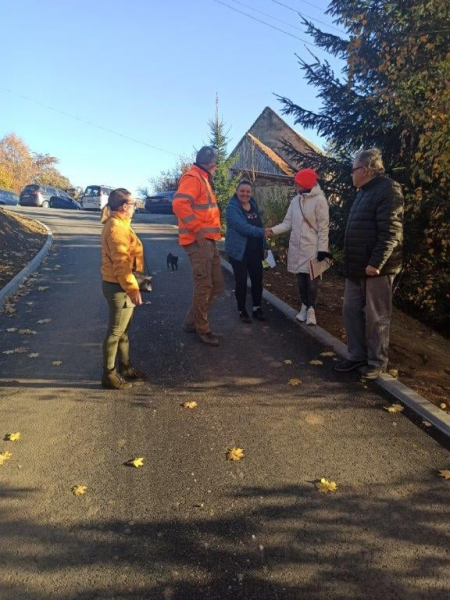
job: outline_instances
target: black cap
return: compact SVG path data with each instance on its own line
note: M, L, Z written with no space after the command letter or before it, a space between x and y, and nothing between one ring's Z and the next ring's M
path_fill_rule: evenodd
M195 162L198 164L203 164L208 165L217 163L218 156L216 150L209 146L203 146L197 153Z

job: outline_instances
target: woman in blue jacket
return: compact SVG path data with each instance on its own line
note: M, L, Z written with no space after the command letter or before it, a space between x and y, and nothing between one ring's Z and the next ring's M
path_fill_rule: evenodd
M239 313L241 321L245 323L252 323L246 307L247 285L247 276L250 276L253 307L253 318L265 322L265 316L261 308L261 302L263 286L263 267L262 262L266 256L265 231L262 220L262 214L252 196L252 185L250 181L243 179L238 185L234 196L230 199L226 211L227 228L225 242L225 250L232 266L235 278L235 294Z

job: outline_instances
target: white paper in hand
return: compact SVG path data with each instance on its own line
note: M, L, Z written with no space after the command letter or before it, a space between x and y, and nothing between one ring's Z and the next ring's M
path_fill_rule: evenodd
M320 262L316 258L309 260L310 279L313 280L318 277L330 267L332 263L332 259L326 258Z
M273 252L270 250L268 250L268 254L266 259L265 260L265 261L268 265L270 268L274 268L276 265L276 261L274 257Z

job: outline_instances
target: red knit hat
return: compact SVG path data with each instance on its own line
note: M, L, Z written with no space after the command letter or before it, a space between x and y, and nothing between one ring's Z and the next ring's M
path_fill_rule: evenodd
M303 188L310 190L316 185L318 180L318 176L316 172L312 169L303 169L298 171L294 178L295 183L296 183Z

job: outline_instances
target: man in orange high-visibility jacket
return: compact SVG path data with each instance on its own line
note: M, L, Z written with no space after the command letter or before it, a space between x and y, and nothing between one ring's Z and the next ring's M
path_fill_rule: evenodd
M219 344L218 338L211 331L208 312L214 299L224 287L219 253L215 242L221 239L221 228L219 208L214 193L212 177L216 169L217 153L213 148L204 145L197 154L195 164L181 177L178 188L173 200L173 210L178 218L179 232L179 243L188 254L191 264L194 284L192 304L184 320L183 329L187 332L196 332L203 343L215 346Z

